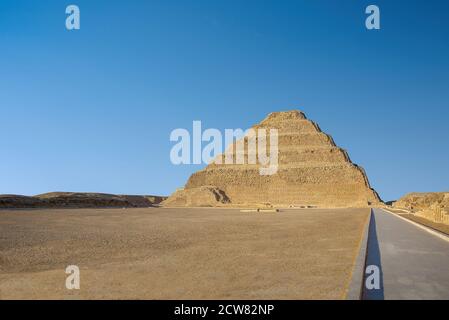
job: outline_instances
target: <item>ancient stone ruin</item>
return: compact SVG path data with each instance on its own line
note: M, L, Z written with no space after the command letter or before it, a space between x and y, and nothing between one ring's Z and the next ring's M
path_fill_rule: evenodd
M438 192L418 193L414 192L406 195L401 198L393 204L393 208L404 209L410 211L418 216L428 219L434 222L448 224L449 226L449 192Z
M336 146L331 136L322 132L317 124L307 119L303 113L296 111L273 112L253 129L278 129L278 171L272 175L260 175L258 164L224 164L211 163L206 168L195 173L190 177L185 187L172 195L162 204L166 206L235 206L246 207L250 206L303 207L362 207L379 204L381 202L376 192L370 187L366 174L362 168L352 163L346 151ZM247 137L243 139L244 145L244 159L248 159ZM236 152L236 142L230 147ZM219 155L216 159L223 159L223 155Z

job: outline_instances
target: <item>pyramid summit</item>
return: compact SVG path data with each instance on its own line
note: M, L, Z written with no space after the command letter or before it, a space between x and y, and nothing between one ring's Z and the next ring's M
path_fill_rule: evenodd
M317 124L307 118L304 113L296 110L271 113L252 129L277 129L278 135L278 169L274 175L260 175L259 170L259 165L251 164L247 161L242 164L230 163L223 161L225 155L219 155L216 160L205 168L191 175L183 189L177 191L163 203L167 206L188 206L193 203L197 206L257 206L270 205L284 207L310 206L315 207L363 207L377 204L381 202L376 192L371 188L363 168L352 163L346 151L336 145L331 136L323 132ZM227 147L234 151L233 157L242 156L246 160L250 154L248 146L248 136L239 141L243 143L243 152L236 147L237 142ZM200 199L207 199L203 204ZM207 191L207 195L200 194Z

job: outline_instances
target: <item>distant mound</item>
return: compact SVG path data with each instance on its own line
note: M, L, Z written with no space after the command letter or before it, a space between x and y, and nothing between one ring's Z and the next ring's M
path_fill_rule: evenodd
M444 211L449 212L449 192L431 192L427 193L410 193L401 198L392 205L396 208L407 209L416 212L426 210L439 208Z
M120 195L97 193L58 192L52 192L33 196L11 195L0 195L0 208L89 208L112 207L148 207L157 205L167 198L166 197L138 195Z
M6 194L4 195L0 195L0 208L37 208L42 207L44 206L45 202L38 198L26 196L18 195L10 195Z
M393 207L402 209L406 209L414 213L414 215L427 219L434 222L449 225L449 192L434 192L432 193L410 193L400 199L393 204Z

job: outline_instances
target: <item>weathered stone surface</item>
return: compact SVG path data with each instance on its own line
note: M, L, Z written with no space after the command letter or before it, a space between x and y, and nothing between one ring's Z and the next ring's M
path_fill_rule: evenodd
M223 191L213 186L201 186L196 188L182 189L178 190L167 199L163 203L164 206L176 207L180 207L184 206L193 207L221 206L230 203L229 199Z
M438 224L442 224L449 225L449 192L431 192L427 193L410 193L401 198L393 204L393 207L401 209L406 209L414 213L414 215L429 220Z
M427 193L410 193L401 198L393 204L394 207L402 209L407 209L416 212L432 209L440 208L449 214L449 192L431 192Z
M278 129L279 160L277 173L270 175L259 175L260 164L248 164L248 139L244 137L244 164L224 164L224 155L218 156L216 160L221 158L221 164L212 163L204 169L192 174L187 183L183 192L187 194L190 190L204 186L212 186L224 192L229 199L231 205L238 206L258 205L267 203L281 207L302 206L331 207L360 207L379 204L381 202L376 192L370 187L366 174L362 168L352 163L346 151L336 146L331 136L322 132L318 125L307 119L304 113L297 111L273 112L253 129ZM236 151L237 143L228 147ZM191 199L199 206L201 201ZM166 201L178 195L176 193Z

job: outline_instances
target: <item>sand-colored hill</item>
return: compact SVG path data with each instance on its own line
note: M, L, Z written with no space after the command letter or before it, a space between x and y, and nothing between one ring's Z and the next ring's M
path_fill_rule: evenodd
M449 225L449 192L432 192L428 193L409 193L392 204L394 208L402 209L406 209L415 214L410 216L416 220L416 217L423 218L442 225ZM434 228L439 229L439 226L430 226Z
M418 212L420 211L439 208L449 214L449 192L430 192L428 193L410 193L401 198L393 204L393 207L397 208L410 210L414 212Z
M2 194L4 195L0 195L0 208L39 208L44 207L44 203L41 199L34 197L18 195L10 194Z
M248 138L243 138L245 164L222 164L212 163L204 169L192 174L184 189L173 194L163 205L172 206L189 206L189 203L194 203L198 206L251 206L270 205L286 207L299 206L334 207L362 207L382 203L376 192L371 188L364 170L360 167L352 163L346 151L336 146L331 136L321 131L317 124L307 119L303 112L293 111L270 113L267 118L252 128L257 129L278 129L279 164L277 172L272 175L261 175L259 171L260 165L256 164L248 164ZM209 200L202 204L199 199L204 197L199 193L208 191L200 188L205 186L221 190L226 197L219 198L212 204ZM228 147L237 150L235 143ZM216 160L225 157L221 154Z
M98 193L86 193L64 192L52 192L33 196L11 195L0 195L0 208L63 208L67 207L80 208L111 207L147 207L156 205L166 199L166 197L154 196L126 195L118 195Z

